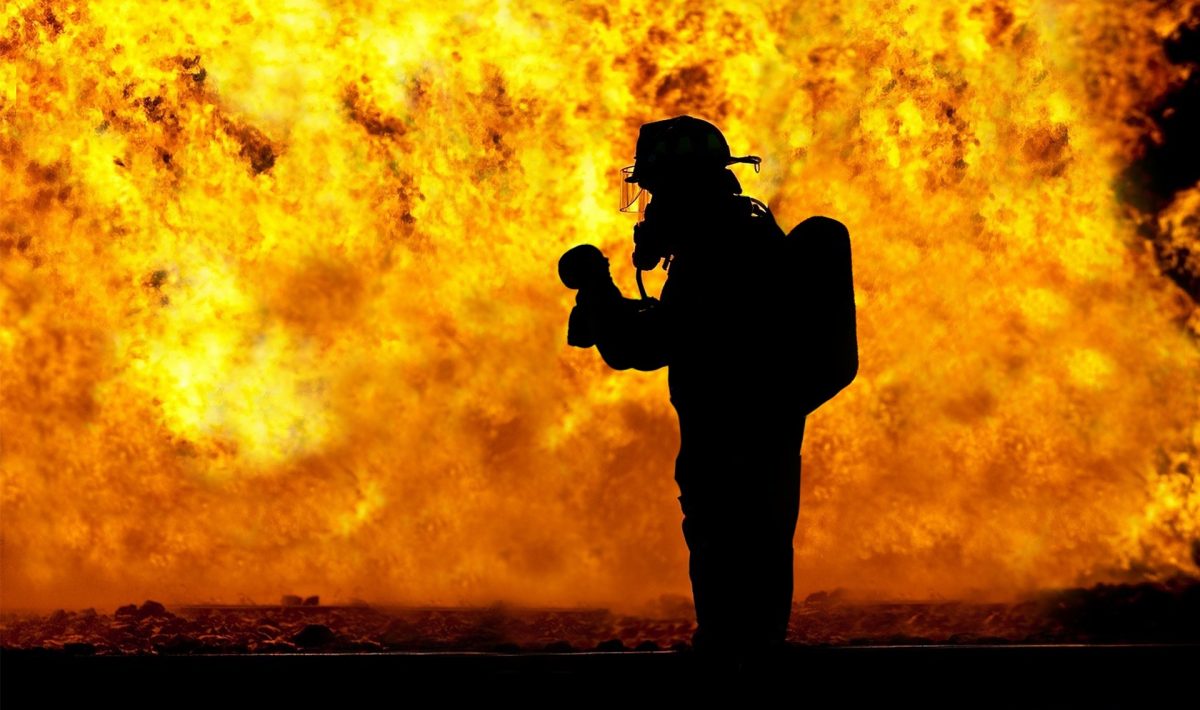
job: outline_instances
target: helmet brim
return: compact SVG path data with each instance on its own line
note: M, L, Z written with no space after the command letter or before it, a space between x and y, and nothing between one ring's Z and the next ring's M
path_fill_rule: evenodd
M759 167L762 159L759 156L750 155L746 156L732 156L725 161L725 167L735 164L740 163L750 164L754 166L755 172L759 172ZM628 183L638 183L641 178L637 171L635 163L634 170L623 180Z

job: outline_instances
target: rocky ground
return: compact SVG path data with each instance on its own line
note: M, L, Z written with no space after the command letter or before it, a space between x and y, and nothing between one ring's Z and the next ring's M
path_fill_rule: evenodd
M152 600L124 606L109 614L87 609L80 611L57 610L49 614L6 614L0 617L0 647L7 650L40 649L72 655L149 655L410 652L436 651L520 653L538 652L686 650L695 624L683 605L656 617L620 616L602 609L412 608L357 606L321 606L317 600L286 597L283 604L272 606L167 606ZM795 607L789 637L802 646L1200 643L1200 580L1179 578L1164 582L1053 591L1009 605L956 602L855 603L834 594L814 594Z

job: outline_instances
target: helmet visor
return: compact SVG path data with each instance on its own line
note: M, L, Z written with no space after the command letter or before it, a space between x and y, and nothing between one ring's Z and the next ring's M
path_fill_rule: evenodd
M626 181L633 174L634 166L628 166L621 169L621 199L619 207L619 212L630 213L637 213L640 219L643 215L650 196L639 184Z

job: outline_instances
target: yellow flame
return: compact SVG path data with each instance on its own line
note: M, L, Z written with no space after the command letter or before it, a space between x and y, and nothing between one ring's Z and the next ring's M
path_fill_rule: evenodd
M672 468L678 440L664 373L616 373L564 342L571 296L554 276L559 253L586 240L628 265L632 221L611 207L640 123L684 112L714 120L737 152L766 156L762 173L740 172L748 193L769 201L786 228L817 212L843 220L853 236L862 353L859 380L810 419L804 450L803 504L797 542L797 594L838 586L917 596L1006 591L1185 568L1200 511L1195 478L1200 370L1194 307L1160 271L1110 187L1138 138L1122 117L1170 84L1159 44L1190 8L1150 2L804 3L309 2L6 4L0 49L0 457L3 606L94 605L153 597L275 600L283 592L417 602L627 603L689 590ZM1161 216L1181 239L1194 239L1195 190ZM621 286L633 294L632 268L615 269ZM754 254L731 266L754 269Z

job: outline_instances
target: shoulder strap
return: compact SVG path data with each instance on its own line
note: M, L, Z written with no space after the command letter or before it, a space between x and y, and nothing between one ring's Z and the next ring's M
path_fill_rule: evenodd
M742 196L748 203L749 214L752 221L764 229L764 231L771 239L782 239L785 235L783 231L779 226L773 214L768 206L763 202L755 198L747 196Z

